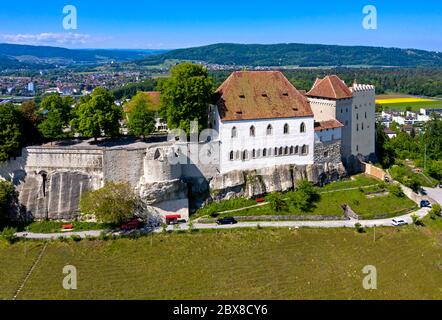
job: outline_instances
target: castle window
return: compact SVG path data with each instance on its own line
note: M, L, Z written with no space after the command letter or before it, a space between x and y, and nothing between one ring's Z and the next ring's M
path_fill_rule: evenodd
M229 159L230 157L230 161L233 161L234 159L234 153L232 150L230 153Z
M359 152L359 146L357 144L356 149L356 151Z
M267 157L267 149L263 149L263 157Z
M256 158L256 151L257 150L253 149L252 154L252 158Z
M290 155L293 155L294 153L294 148L292 145L290 148Z
M287 147L285 147L284 152L285 155L288 155L289 153L289 148Z
M237 136L237 129L238 128L234 127L233 126L231 136L232 138L236 138Z
M356 114L356 119L359 120L359 114Z
M359 124L357 124L357 131L359 131Z
M278 149L276 146L274 149L274 156L278 156L279 154L278 153Z
M362 123L362 128L360 129L364 130L364 123Z
M273 131L272 125L269 124L267 127L266 134L268 135L272 135Z
M295 149L295 154L299 154L299 146L296 146Z
M242 160L244 161L248 159L248 151L246 150L244 150L242 154Z
M305 133L306 131L306 127L305 123L302 123L300 126L300 131L301 133Z
M255 128L256 127L252 126L250 128L250 135L251 137L255 137Z
M367 112L365 112L365 119L367 119Z
M307 145L303 145L302 147L302 151L301 151L303 155L306 155L308 152L308 146Z
M289 134L289 126L290 125L286 124L284 126L284 134Z

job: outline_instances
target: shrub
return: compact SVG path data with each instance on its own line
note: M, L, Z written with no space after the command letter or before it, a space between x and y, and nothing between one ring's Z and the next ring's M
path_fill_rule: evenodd
M17 239L17 238L15 234L17 231L17 229L12 227L5 227L2 232L0 236L11 244L13 244Z
M431 219L434 220L435 220L439 217L441 217L442 207L438 204L434 204L429 214Z
M366 231L364 227L359 223L356 223L355 225L355 229L356 229L358 233L365 233Z
M9 213L13 205L17 198L17 192L16 192L14 187L11 183L6 181L0 180L0 222L1 222L8 219Z
M71 237L71 241L72 240L75 242L79 242L83 239L79 236L77 235L71 235L70 239Z
M413 225L414 224L417 226L422 226L424 225L421 219L415 214L414 213L411 217L413 221Z
M406 196L405 195L400 186L401 185L393 184L388 187L388 191L395 196L398 197L402 198Z
M283 198L282 194L278 193L271 193L267 198L268 201L273 211L280 212L287 210L287 204L285 200Z
M102 188L96 191L90 191L85 193L80 200L80 209L83 215L93 215L101 222L117 225L122 223L133 217L137 204L137 199L130 185L126 183L114 183L112 182L107 184Z

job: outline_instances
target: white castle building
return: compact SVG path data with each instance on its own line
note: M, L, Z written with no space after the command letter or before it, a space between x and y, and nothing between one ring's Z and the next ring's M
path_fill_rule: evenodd
M341 158L346 164L352 156L367 158L375 153L375 88L370 85L355 85L349 89L337 76L330 76L316 81L312 89L305 95L296 89L284 76L280 71L239 71L233 73L217 90L216 104L210 107L210 125L219 135L213 138L219 142L220 154L219 170L221 174L237 170L251 170L282 165L308 165L317 162L327 162L327 158L336 158L332 153L339 149Z

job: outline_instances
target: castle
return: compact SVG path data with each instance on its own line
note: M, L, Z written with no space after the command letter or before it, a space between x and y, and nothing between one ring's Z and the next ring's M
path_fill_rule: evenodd
M232 74L217 90L214 102L209 108L209 127L215 132L208 139L189 142L172 138L149 142L106 141L96 144L90 141L73 141L67 145L59 144L29 147L24 149L21 156L0 166L0 177L12 181L17 187L20 202L26 214L38 219L43 218L69 220L77 217L79 201L84 191L99 189L107 182L127 182L136 192L148 210L166 219L171 216L185 219L189 219L189 206L198 207L208 200L219 200L239 196L253 197L276 191L286 191L295 187L298 180L307 179L317 184L322 184L342 178L347 174L344 164L350 169L357 159L372 159L375 151L375 90L373 86L355 84L350 88L336 76L329 76L317 81L309 92L301 93L278 71L239 71ZM206 154L210 161L197 161L202 154Z

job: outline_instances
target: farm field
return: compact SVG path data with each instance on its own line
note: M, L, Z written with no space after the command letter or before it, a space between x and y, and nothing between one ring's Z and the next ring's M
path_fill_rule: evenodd
M390 96L378 96L376 100L376 105L381 105L385 110L400 111L404 111L408 108L410 108L414 111L418 111L422 108L442 108L442 100L427 99L421 98L402 96Z
M209 299L213 300L234 299L442 299L442 220L427 220L425 227L383 228L376 229L376 242L372 229L361 235L353 229L301 229L297 230L281 229L257 229L160 234L135 240L125 239L102 241L63 242L59 241L50 242L30 277L17 299ZM21 242L11 245L0 243L0 299L11 299L23 279L33 260L40 252L44 242ZM74 265L78 272L78 290L67 291L62 288L63 275L62 270L65 265ZM369 291L363 289L362 282L365 275L361 271L367 264L377 267L378 289Z

